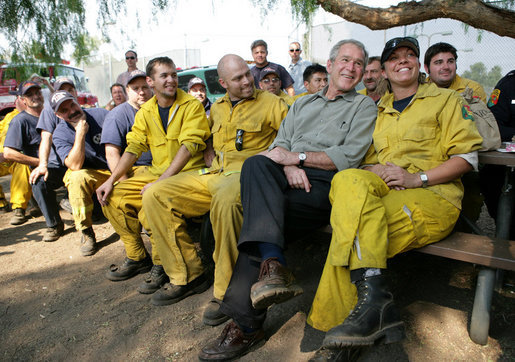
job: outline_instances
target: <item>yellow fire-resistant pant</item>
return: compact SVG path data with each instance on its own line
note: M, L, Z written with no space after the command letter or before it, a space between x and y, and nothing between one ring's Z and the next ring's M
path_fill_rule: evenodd
M215 246L213 257L215 264L214 297L222 299L229 283L238 254L237 242L243 219L240 195L240 173L199 175L197 170L179 174L157 183L147 190L143 197L143 207L154 236L155 243L164 268L172 283L178 285L184 285L198 277L203 273L203 267L194 245L186 230L185 218L201 216L209 211L215 239Z
M116 185L108 199L108 205L103 207L103 211L115 230L119 235L125 247L127 257L132 260L139 261L143 259L148 255L141 237L141 225L151 234L150 238L152 249L152 258L154 265L160 265L161 263L155 247L153 234L146 220L142 207L142 196L140 192L146 184L156 181L158 176L154 175L145 167L133 167L133 173L134 175Z
M32 194L32 190L29 182L30 170L29 166L15 162L5 162L0 164L0 176L4 176L8 174L12 175L10 186L10 202L12 205L12 209L21 208L26 210ZM8 206L5 200L5 196L1 184L0 187L0 207Z
M386 259L405 251L439 241L450 233L459 215L460 210L432 191L422 188L408 189L400 191L392 190L374 173L363 170L350 169L338 173L333 179L330 194L330 200L332 204L331 223L333 229L332 240L323 272L307 322L315 328L326 331L342 323L358 300L355 286L350 282L350 270L362 268L386 268Z
M94 205L92 199L92 197L96 189L110 177L110 170L98 169L83 169L75 171L68 169L65 174L63 181L68 190L69 196L69 200L73 210L73 215L76 229L80 231L84 230L92 226L92 213Z

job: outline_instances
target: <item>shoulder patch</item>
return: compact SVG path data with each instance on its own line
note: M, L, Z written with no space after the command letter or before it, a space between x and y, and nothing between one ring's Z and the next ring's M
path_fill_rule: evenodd
M473 121L475 121L474 120L471 109L470 109L469 105L463 105L462 108L462 114L464 119L469 119Z
M500 89L494 89L491 94L489 99L487 105L489 108L497 104L500 94Z

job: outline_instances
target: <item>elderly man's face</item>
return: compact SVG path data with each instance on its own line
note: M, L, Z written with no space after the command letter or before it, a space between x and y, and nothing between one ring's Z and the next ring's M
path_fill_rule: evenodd
M195 84L189 89L189 94L195 97L196 98L203 104L207 101L206 90L205 86L201 84Z
M280 85L282 84L280 79L278 75L273 73L272 74L268 74L259 82L260 86L260 88L273 94L278 95L280 94L282 86Z

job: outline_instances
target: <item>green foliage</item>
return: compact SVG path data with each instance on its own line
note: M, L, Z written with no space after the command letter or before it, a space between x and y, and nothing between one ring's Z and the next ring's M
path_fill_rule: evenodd
M502 71L501 67L497 65L493 67L489 72L485 66L482 62L478 62L471 65L469 70L463 72L462 77L474 80L478 82L486 89L492 89L496 84L501 77L502 79Z
M85 12L83 0L0 0L0 33L8 40L8 47L0 50L1 58L10 58L12 62L30 61L47 62L53 62L60 61L60 55L65 44L72 43L77 39L83 31Z

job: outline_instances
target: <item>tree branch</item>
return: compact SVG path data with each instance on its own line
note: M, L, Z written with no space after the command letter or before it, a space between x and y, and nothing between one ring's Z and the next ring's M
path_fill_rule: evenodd
M461 21L475 28L486 30L502 36L515 37L515 12L491 6L480 0L429 0L404 2L388 8L373 8L357 4L349 0L317 0L318 4L325 10L341 17L347 21L362 24L372 30L381 30L399 26L408 25L438 18L449 18Z

